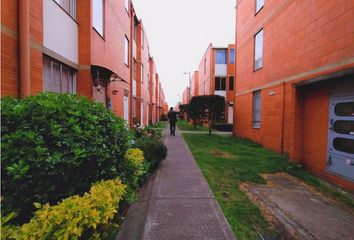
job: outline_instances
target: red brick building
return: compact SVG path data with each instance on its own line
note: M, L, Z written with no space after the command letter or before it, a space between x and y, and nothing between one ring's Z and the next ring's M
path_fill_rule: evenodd
M1 95L18 97L32 95L42 91L49 91L63 93L76 93L103 103L106 107L132 124L133 114L138 113L139 118L146 126L148 117L149 91L148 87L149 71L149 49L146 35L143 30L142 22L137 20L131 1L95 0L1 0L1 64ZM134 98L140 102L138 111L132 107ZM134 60L138 63L135 72L139 76L133 79L133 68Z
M133 69L133 73L134 91L133 95L134 99L133 103L136 105L132 107L136 109L135 114L135 121L141 124L142 127L148 125L149 103L150 99L149 86L149 77L150 73L149 58L150 60L149 45L146 34L143 25L142 20L138 21L135 14L133 30Z
M350 190L354 191L354 5L354 1L329 1L325 0L313 1L299 1L287 0L283 1L265 0L244 1L237 0L236 15L236 77L235 118L234 133L239 136L249 138L280 153L287 153L294 160L302 164L313 173Z
M149 100L150 98L149 110L150 114L149 115L149 122L150 124L154 124L158 120L156 112L156 105L157 107L156 100L157 100L156 95L156 67L154 61L155 60L151 57L150 56L149 63L149 93L150 95Z
M182 94L182 104L188 104L190 100L190 92L189 87L186 87Z
M192 85L195 89L193 94L202 95L220 95L225 97L226 103L225 120L229 123L233 123L233 115L234 97L235 61L234 63L235 57L235 47L232 43L227 47L214 47L210 44L201 60L199 65L198 70L194 75ZM194 77L196 73L198 73L198 77ZM195 92L197 88L198 92Z
M191 81L191 87L190 85L191 91L191 97L196 96L198 95L199 79L199 72L197 71L195 71L192 76Z

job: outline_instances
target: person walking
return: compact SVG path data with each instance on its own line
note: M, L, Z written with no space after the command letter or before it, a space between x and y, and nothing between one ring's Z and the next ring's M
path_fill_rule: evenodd
M177 118L177 114L173 109L173 107L171 107L169 111L167 116L169 121L170 127L170 135L176 136L175 135L175 131Z

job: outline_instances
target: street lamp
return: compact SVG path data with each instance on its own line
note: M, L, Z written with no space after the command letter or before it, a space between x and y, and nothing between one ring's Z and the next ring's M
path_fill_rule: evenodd
M188 79L188 84L189 94L188 99L190 103L191 97L191 72L184 72L183 75L184 75L188 74L189 78Z

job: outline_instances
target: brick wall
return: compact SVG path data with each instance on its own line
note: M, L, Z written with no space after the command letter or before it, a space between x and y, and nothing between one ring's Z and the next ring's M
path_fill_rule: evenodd
M18 1L2 1L1 15L1 24L3 25L1 29L2 42L1 47L1 58L2 62L1 71L2 82L1 95L6 96L19 96L19 42L19 35L18 31L19 21L19 10ZM43 13L42 12L42 0L34 0L30 2L29 16L30 20L29 24L30 28L30 92L32 95L43 90L42 71L42 52L40 48L43 42L43 35L42 31L43 27L42 20Z
M211 86L210 81L211 77L212 57L212 45L210 44L207 49L200 62L198 67L199 77L198 95L207 95L211 94L210 92ZM204 62L205 58L206 60L205 69L204 66Z
M330 88L316 85L305 90L295 87L294 83L354 67L354 2L345 0L337 1L293 1L289 0L285 1L268 0L260 11L256 15L254 1L237 1L236 63L236 87L235 124L234 133L240 136L249 138L279 152L289 153L290 157L294 160L302 163L313 172L347 188L354 188L353 184L343 179L331 175L326 172L328 127L328 115ZM263 54L263 68L253 72L254 50L254 36L262 27L264 31ZM262 90L262 100L261 129L252 129L252 93L256 90Z

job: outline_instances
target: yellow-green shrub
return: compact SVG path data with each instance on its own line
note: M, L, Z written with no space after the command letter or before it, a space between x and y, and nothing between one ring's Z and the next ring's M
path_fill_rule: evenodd
M144 155L142 151L140 149L136 148L130 148L132 149L128 149L125 155L125 159L128 163L133 169L136 176L141 176L144 172L143 165L144 159Z
M17 214L13 212L6 216L2 216L1 219L1 239L5 240L10 239L19 239L19 227L17 226L13 226L8 224L12 219L16 217Z
M23 225L19 228L18 237L14 236L2 239L78 239L89 232L93 233L84 238L90 238L92 237L99 238L99 233L94 231L97 227L108 224L117 212L119 203L124 196L127 187L117 179L115 180L102 181L92 186L90 192L81 197L77 195L66 198L58 204L53 206L46 204L42 206L39 204L34 204L40 209L36 211L34 216L29 223Z
M133 202L135 198L135 194L140 184L142 184L146 178L147 175L149 170L149 163L145 160L143 152L140 149L136 148L131 148L126 151L124 159L124 167L125 179L125 183L127 183L127 193L125 197L125 200L129 203Z

